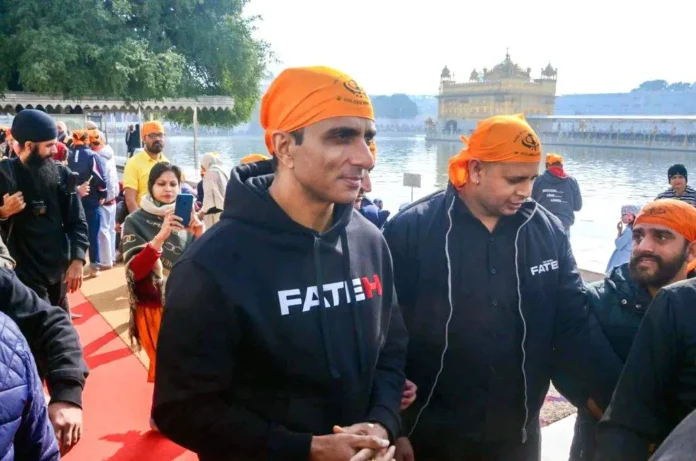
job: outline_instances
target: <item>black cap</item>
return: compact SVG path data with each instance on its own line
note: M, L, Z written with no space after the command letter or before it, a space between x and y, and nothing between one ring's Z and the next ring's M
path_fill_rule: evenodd
M56 122L52 117L42 111L31 109L25 109L18 113L14 118L11 129L13 138L19 142L20 146L23 146L25 142L29 141L37 143L48 141L57 138L58 134Z
M687 169L686 168L683 164L673 164L668 170L668 181L670 181L673 176L677 175L681 175L688 181Z

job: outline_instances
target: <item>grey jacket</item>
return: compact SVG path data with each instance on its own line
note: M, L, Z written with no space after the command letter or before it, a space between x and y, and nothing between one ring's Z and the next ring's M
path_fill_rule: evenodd
M562 223L565 230L569 230L574 223L575 219L575 212L580 211L582 207L582 198L579 186L575 178L569 176L565 178L557 177L547 170L539 177L535 180L532 191L532 198L554 215L559 218Z

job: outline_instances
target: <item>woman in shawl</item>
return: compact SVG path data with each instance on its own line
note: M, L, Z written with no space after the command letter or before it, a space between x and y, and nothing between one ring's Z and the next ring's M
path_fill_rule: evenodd
M148 193L141 201L141 208L127 217L124 223L122 241L130 305L130 334L132 342L145 350L150 360L148 382L154 382L155 370L156 345L162 317L165 280L174 264L194 239L201 236L205 228L193 211L189 229L184 229L181 223L181 218L174 214L176 199L180 192L182 172L178 167L168 163L157 163L151 170L148 182Z
M224 203L227 184L229 180L229 176L225 171L221 160L217 152L210 152L203 155L201 159L201 172L203 187L202 209L204 222L208 229L218 222L221 214L224 208Z
M621 220L617 225L618 236L615 240L615 249L611 257L607 266L606 273L609 274L613 268L617 267L629 262L631 257L633 239L632 234L633 224L637 215L640 210L640 206L630 205L626 205L621 207Z

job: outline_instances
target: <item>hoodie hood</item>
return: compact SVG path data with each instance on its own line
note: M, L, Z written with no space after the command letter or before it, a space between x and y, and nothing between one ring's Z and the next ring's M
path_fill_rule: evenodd
M270 195L269 190L274 178L271 160L266 160L238 166L232 169L229 182L226 190L224 211L220 219L234 219L268 229L298 236L315 237L330 240L336 240L349 224L353 214L353 204L334 204L334 221L332 227L322 234L307 228L292 220Z
M112 149L110 145L105 145L101 150L97 151L95 151L99 156L107 160L109 160L113 158L115 154L114 155L113 147Z
M568 180L568 176L564 177L560 177L556 175L554 175L551 171L547 170L546 169L543 175L544 179L544 180L552 184L558 184L564 182Z

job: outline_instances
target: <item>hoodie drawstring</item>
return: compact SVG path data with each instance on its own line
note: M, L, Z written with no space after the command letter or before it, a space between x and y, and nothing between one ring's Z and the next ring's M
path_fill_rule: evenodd
M332 378L336 379L340 377L340 373L336 367L335 360L329 336L329 327L327 315L327 308L323 291L323 281L321 261L320 246L321 241L318 237L314 237L313 254L315 266L315 271L317 287L317 292L320 304L319 314L320 322L320 329L324 344L325 351Z
M355 296L350 296L350 307L352 314L356 335L360 364L360 372L364 373L367 368L366 350L364 342L364 334L361 320L359 314ZM350 256L347 236L344 229L341 233L341 240L343 256L343 265L344 279L351 283L350 260L349 256Z

